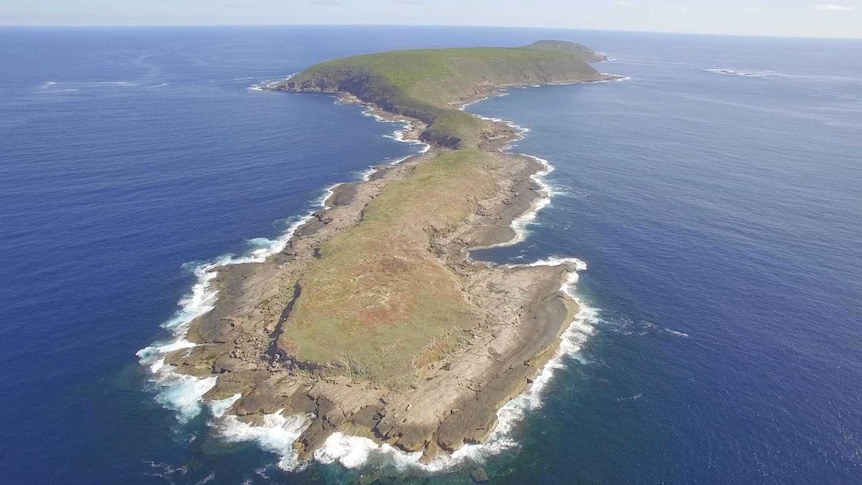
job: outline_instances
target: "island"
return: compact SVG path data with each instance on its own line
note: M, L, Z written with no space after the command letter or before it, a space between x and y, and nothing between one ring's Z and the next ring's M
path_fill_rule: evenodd
M308 415L308 423L294 445L301 458L307 459L335 432L364 437L409 452L421 452L424 461L484 440L495 427L496 411L527 388L558 348L560 336L579 310L576 301L560 289L576 268L571 264L498 265L473 259L469 251L518 241L517 221L534 210L548 194L535 179L548 168L534 157L510 153L507 148L521 133L512 125L471 115L462 109L466 104L517 86L593 82L610 79L589 65L605 57L576 43L542 41L521 48L477 48L397 51L327 61L266 88L274 91L335 93L344 101L362 103L377 116L411 124L405 138L427 142L429 150L396 164L379 166L365 181L337 185L323 208L295 231L283 250L261 262L220 266L212 284L219 292L212 309L189 324L185 338L196 345L166 353L165 363L181 374L218 380L203 398L211 401L232 399L228 414L254 426L273 413Z

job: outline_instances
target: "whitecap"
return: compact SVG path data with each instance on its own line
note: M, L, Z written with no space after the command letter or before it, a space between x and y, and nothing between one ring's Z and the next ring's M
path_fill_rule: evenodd
M165 388L156 397L156 401L165 407L176 412L177 419L182 423L186 423L192 420L201 412L202 406L201 401L203 396L216 385L217 377L199 378L175 372L168 366L162 366L159 372L159 385Z
M230 397L220 400L213 400L208 403L210 407L211 412L214 417L219 418L223 417L227 412L242 396L242 395L238 393Z
M48 94L69 93L77 92L80 90L76 88L70 88L68 89L56 89L50 90L36 91L35 94Z
M713 68L709 69L704 69L704 71L716 74L736 76L748 78L766 79L770 77L770 74L765 72L757 72L739 71L731 69L719 68Z
M643 396L641 392L631 396L618 398L615 398L614 401L619 402L628 401L632 401L640 399Z
M292 73L283 78L276 80L265 80L245 88L250 91L262 91L267 90L276 85L280 83L289 81L293 77L298 73ZM231 81L236 80L243 80L252 79L252 77L241 78L231 79Z
M602 83L613 82L624 82L632 80L633 79L629 76L620 76L612 74L606 73L602 73L603 75L608 76L612 76L612 78L610 79L603 80L598 82Z
M282 415L282 409L275 413L264 416L262 426L253 426L241 421L236 417L231 415L225 416L218 425L219 435L230 442L255 442L265 450L278 454L281 458L277 466L286 471L293 471L301 469L304 465L299 459L298 455L293 445L296 440L311 423L309 415Z
M684 332L678 331L668 328L664 327L664 331L672 335L685 338L690 338L689 334Z

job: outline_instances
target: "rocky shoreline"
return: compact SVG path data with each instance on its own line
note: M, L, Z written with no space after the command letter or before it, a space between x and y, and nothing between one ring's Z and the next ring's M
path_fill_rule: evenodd
M328 240L362 222L364 208L394 183L408 179L416 168L450 150L439 146L394 165L381 165L364 181L335 186L322 209L296 230L284 249L261 262L218 267L213 285L219 295L213 309L191 323L185 338L196 345L166 354L165 363L179 373L203 378L218 377L215 386L204 395L204 401L234 400L227 413L250 425L261 425L266 414L308 415L308 425L294 444L301 460L308 459L334 432L366 437L408 452L421 452L426 463L444 452L452 452L467 444L483 442L495 427L498 409L525 390L557 350L560 335L578 312L577 303L560 290L575 268L572 264L517 266L498 266L469 258L469 249L507 243L516 236L512 223L545 196L532 176L546 169L536 159L504 152L520 134L506 123L490 122L482 133L481 151L491 155L484 172L497 186L489 198L467 197L474 208L470 216L457 227L438 232L430 227L427 250L450 273L480 322L459 337L459 344L436 360L415 363L416 373L409 382L380 384L352 374L349 363L302 361L291 354L288 342L290 314L303 292L303 271L321 257L319 248ZM405 140L417 140L424 127L421 121L388 113L366 104L371 113L384 119L408 122L413 128L403 135ZM495 94L497 88L478 86L472 97L459 100L461 105ZM343 102L360 102L346 93L340 93Z

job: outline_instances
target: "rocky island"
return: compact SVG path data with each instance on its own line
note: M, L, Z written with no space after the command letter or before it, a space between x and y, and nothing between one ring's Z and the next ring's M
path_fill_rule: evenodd
M576 43L544 41L525 47L398 51L328 61L268 87L276 91L337 93L344 100L362 103L380 117L409 122L413 128L405 135L429 144L430 150L395 165L380 166L366 181L338 185L319 211L295 231L284 249L261 262L220 266L212 283L219 295L212 309L189 324L185 338L193 344L165 353L163 363L179 374L218 379L203 398L210 401L232 399L227 414L254 425L272 413L308 415L308 422L293 446L305 460L335 432L365 437L410 452L422 452L423 461L485 439L495 426L497 410L528 386L557 349L559 338L578 310L576 302L560 289L575 268L570 263L502 266L471 259L469 250L512 242L518 237L512 223L531 211L545 195L534 177L547 168L537 159L504 151L520 133L508 124L469 115L461 107L507 87L557 83L595 82L609 78L588 65L604 57Z

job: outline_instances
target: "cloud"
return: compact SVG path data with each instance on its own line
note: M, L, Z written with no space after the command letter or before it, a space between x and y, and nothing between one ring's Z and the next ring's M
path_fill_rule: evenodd
M850 6L841 5L835 4L814 4L816 5L811 5L811 9L817 11L845 12L854 10L854 7Z
M619 0L615 2L616 5L624 7L631 7L637 5L633 2L628 0Z
M685 6L679 5L675 5L675 9L680 12L687 12L688 10L689 9Z

